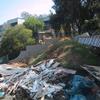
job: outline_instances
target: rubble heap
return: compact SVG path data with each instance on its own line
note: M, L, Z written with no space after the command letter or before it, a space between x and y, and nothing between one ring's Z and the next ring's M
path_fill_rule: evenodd
M32 66L28 68L11 68L7 67L5 72L4 70L2 71L1 69L2 78L3 78L1 83L0 84L0 88L7 94L11 94L16 95L17 100L22 100L22 95L27 96L27 98L29 98L33 100L38 100L45 97L48 98L53 99L53 96L57 94L57 93L62 91L65 86L65 83L69 80L69 76L76 73L76 71L68 69L64 69L61 67L57 67L60 66L60 63L54 61L54 59L50 59L52 60L48 60L41 62L34 66ZM28 94L28 95L24 95L26 94ZM21 97L20 95L21 93Z
M60 63L56 62L54 59L50 59L38 63L38 64L30 66L31 67L25 68L13 68L9 66L5 66L5 65L0 66L0 92L2 95L2 96L6 95L10 95L14 96L14 100L90 100L91 97L91 100L97 100L95 96L96 93L98 89L98 87L92 79L89 79L89 77L85 77L78 75L76 75L76 71L71 69L66 69L61 66Z

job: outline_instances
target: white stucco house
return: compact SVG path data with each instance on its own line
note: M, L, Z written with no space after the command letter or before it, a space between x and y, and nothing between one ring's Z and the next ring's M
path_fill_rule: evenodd
M2 38L4 32L6 28L7 30L7 27L12 26L23 24L25 20L22 18L16 17L18 18L15 18L11 19L4 23L5 24L0 25L0 40L1 42Z
M13 18L15 19L11 19L7 21L7 25L13 26L21 24L23 24L25 20L22 18Z

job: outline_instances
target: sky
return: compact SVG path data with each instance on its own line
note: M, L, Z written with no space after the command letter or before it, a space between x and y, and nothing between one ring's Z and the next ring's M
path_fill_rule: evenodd
M0 0L0 24L2 24L8 20L13 18L20 17L21 13L25 11L30 13L31 14L35 15L36 13L36 15L45 14L49 14L52 6L53 6L53 1L51 0Z

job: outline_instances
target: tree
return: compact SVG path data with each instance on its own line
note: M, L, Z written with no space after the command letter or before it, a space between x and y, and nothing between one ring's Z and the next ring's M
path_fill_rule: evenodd
M53 0L54 4L54 6L53 7L56 13L56 18L59 18L56 20L55 18L55 14L54 17L55 20L53 20L57 23L59 23L59 26L63 26L65 30L68 26L70 29L68 30L72 32L72 30L75 31L77 25L78 31L80 33L82 33L82 25L84 25L85 21L85 20L89 20L93 19L93 18L98 10L99 12L100 10L100 6L96 7L98 6L94 6L96 5L100 5L100 0Z
M90 3L88 7L89 13L91 16L90 18L86 20L83 26L83 28L84 30L89 32L91 36L92 34L95 35L94 33L98 34L99 33L100 35L100 0L90 0Z
M59 18L60 17L55 14L53 15L52 13L50 16L50 23L53 29L55 29L56 32L59 32L60 28L60 23L59 20L58 22Z
M31 45L35 43L33 38L32 37L32 31L28 29L27 29L23 26L21 25L17 25L19 26L11 27L8 29L6 31L1 42L1 50L3 55L8 55L10 59L11 59L17 56L21 50L26 49L24 48L28 45Z
M29 13L25 11L21 13L21 17L25 19L27 19L27 18L32 16L33 15Z
M28 17L25 21L24 23L25 27L32 30L33 37L36 39L37 42L38 38L38 31L42 30L44 26L44 22L32 16L30 17Z
M71 28L75 29L74 28L75 24L76 26L76 21L78 24L79 14L79 7L80 3L79 0L53 0L55 5L53 7L56 13L54 16L54 22L58 23L60 27L64 27L62 28L66 31L64 32L68 31L69 34L71 32ZM53 18L51 16L51 22ZM55 19L55 15L56 17L58 19Z

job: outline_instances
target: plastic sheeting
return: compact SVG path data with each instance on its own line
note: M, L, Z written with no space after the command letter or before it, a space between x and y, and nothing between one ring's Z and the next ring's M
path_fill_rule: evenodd
M69 100L96 100L96 96L95 98L96 92L95 94L91 92L93 91L92 90L95 86L96 88L96 85L92 79L91 81L88 77L84 77L79 75L74 75L73 79L70 81L70 90L67 91L67 92L69 95Z

